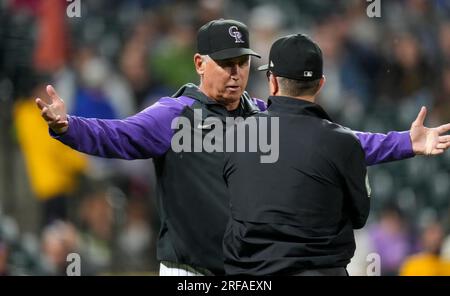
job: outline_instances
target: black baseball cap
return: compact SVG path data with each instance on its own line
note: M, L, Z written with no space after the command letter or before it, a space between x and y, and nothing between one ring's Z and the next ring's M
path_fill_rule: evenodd
M260 58L261 56L250 49L249 40L249 34L246 24L233 20L220 19L211 21L204 25L199 29L197 37L198 53L204 55L208 55L215 60L220 60L232 58L244 55L252 55Z
M258 68L259 71L268 70L279 76L302 81L310 81L320 79L323 75L323 63L322 52L319 46L307 36L303 34L296 34L283 37L274 42L270 50L269 59L269 63Z

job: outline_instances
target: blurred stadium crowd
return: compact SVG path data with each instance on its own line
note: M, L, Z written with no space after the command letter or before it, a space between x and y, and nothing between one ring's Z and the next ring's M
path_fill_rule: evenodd
M323 48L327 83L319 100L336 121L353 129L377 132L408 129L423 104L428 107L428 126L450 122L450 0L381 0L381 18L369 18L366 13L368 2L364 0L311 0L293 1L233 0L81 0L81 17L69 18L66 13L68 2L61 0L0 0L0 125L3 135L0 139L0 275L65 275L67 253L76 252L81 255L81 272L86 275L109 274L156 274L159 266L156 260L155 247L159 224L154 207L155 181L151 160L129 161L99 159L75 152L49 137L46 125L34 104L34 97L45 97L45 85L52 83L66 103L70 114L101 118L123 118L143 109L162 96L170 95L186 82L198 82L192 59L196 49L196 30L209 20L222 17L240 20L249 25L252 48L263 56L262 60L253 59L248 90L254 97L266 98L268 93L264 74L254 70L266 60L271 43L279 36L296 32L308 33ZM434 158L415 157L409 160L369 168L372 193L372 213L366 227L357 233L357 251L349 269L350 274L367 275L368 253L380 254L382 275L413 274L450 275L450 198L450 151L443 156Z

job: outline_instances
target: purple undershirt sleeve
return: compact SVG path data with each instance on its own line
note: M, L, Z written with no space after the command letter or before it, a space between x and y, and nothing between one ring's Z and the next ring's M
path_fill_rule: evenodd
M365 152L366 165L370 166L376 164L409 158L415 155L413 151L409 131L402 132L390 132L386 134L358 132L354 132L358 138Z
M72 116L68 116L69 127L66 133L59 135L50 130L50 135L56 139L78 151L97 156L109 158L134 159L141 159L154 157L162 155L169 149L172 137L174 132L171 128L172 120L177 118L181 114L185 107L192 105L193 99L186 97L172 98L164 97L151 106L135 115L122 120L106 120L91 118L87 118Z

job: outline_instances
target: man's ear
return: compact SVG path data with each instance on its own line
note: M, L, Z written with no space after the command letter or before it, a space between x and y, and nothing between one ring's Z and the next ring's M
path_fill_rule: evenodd
M317 96L325 84L326 83L326 79L324 75L323 75L319 82L319 87L316 93Z
M197 53L194 56L194 63L196 70L196 71L199 75L203 75L205 70L205 62L201 55Z
M279 91L279 87L278 82L275 76L273 74L269 76L269 92L271 96L277 95Z

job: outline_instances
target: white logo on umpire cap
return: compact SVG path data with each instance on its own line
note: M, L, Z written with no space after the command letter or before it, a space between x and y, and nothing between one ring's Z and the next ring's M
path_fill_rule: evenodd
M242 37L242 33L238 30L237 26L231 26L229 29L229 33L231 37L235 38L235 43L243 43L245 42L241 39Z
M313 76L313 72L311 71L304 71L304 77L312 77Z

